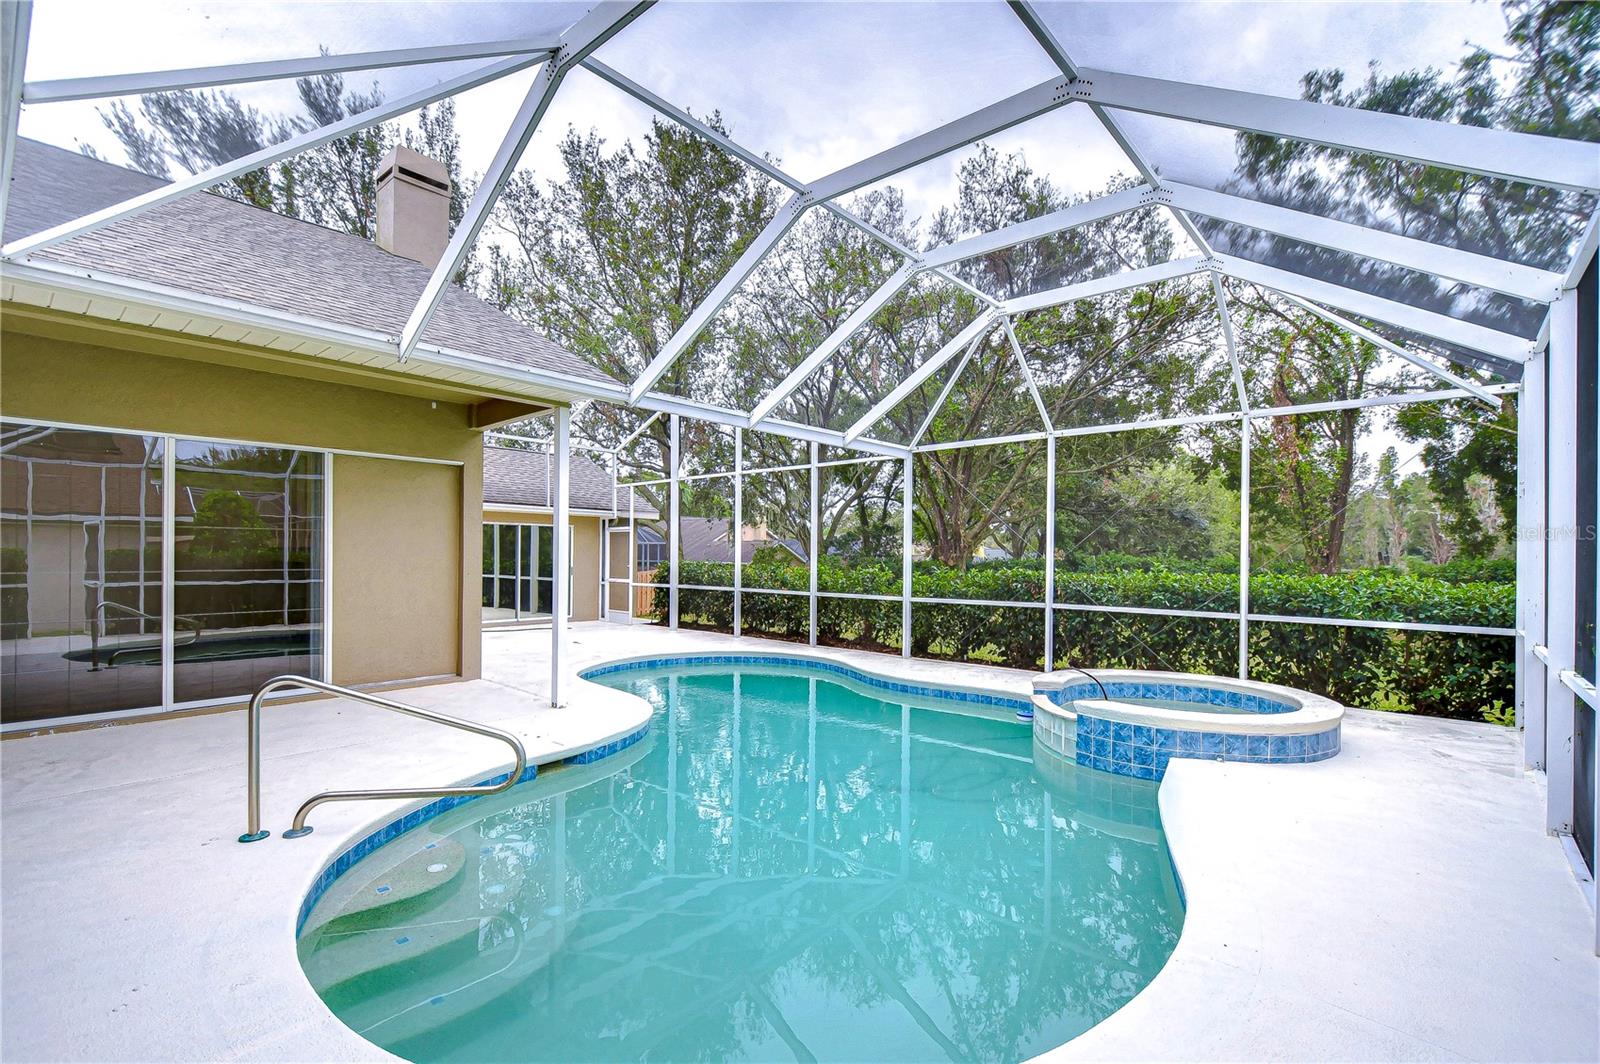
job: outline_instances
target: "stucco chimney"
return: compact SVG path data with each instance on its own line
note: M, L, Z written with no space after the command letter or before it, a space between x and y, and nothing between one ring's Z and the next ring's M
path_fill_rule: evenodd
M446 165L404 146L397 146L385 155L379 165L377 195L377 244L395 254L418 261L431 268L441 259L449 240L450 181Z

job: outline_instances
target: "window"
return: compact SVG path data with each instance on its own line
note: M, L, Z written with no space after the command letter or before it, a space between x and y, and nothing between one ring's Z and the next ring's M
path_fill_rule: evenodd
M55 718L165 707L247 695L265 678L284 673L324 677L325 453L6 421L0 479L0 722L8 725ZM169 595L173 604L170 642L162 631ZM174 575L169 587L162 578L166 552L170 551Z

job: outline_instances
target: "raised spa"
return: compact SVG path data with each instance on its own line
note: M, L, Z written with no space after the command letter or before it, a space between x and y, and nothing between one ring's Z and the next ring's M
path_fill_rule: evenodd
M1089 768L1140 779L1161 780L1171 759L1180 757L1226 761L1284 764L1314 762L1333 757L1340 751L1343 707L1327 697L1275 685L1193 674L1134 670L1096 670L1092 676L1076 669L1038 676L1033 683L1033 724L1035 739L1049 750Z

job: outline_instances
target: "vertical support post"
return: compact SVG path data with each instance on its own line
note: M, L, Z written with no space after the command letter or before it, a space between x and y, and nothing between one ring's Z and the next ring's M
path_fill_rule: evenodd
M680 485L679 481L680 459L680 415L672 414L669 419L669 461L670 467L669 492L668 566L669 570L669 628L675 630L679 628L679 583Z
M18 124L20 113L31 22L32 0L0 4L0 73L0 136L0 228L3 228L8 205Z
M820 527L819 476L818 458L820 445L813 441L809 447L809 476L810 516L808 593L809 603L809 644L816 647L818 640L818 591Z
M552 505L552 559L552 593L550 703L554 708L564 705L563 689L568 647L567 619L570 607L569 575L571 566L569 529L570 461L570 437L571 409L564 405L555 409L554 454Z
M734 463L733 518L730 532L733 566L733 636L742 636L742 589L743 567L742 555L743 535L743 428L734 427L735 454Z
M1055 591L1056 491L1057 437L1052 434L1047 437L1045 504L1044 584L1044 672L1054 671L1055 651L1054 603Z
M1516 551L1517 589L1517 627L1515 669L1517 725L1523 742L1523 767L1530 770L1543 770L1545 762L1546 702L1545 666L1532 649L1545 644L1546 497L1545 469L1547 352L1541 350L1525 363L1518 401Z
M628 560L627 615L630 624L635 620L633 613L638 595L637 582L637 564L638 548L636 499L638 490L630 485L627 489L628 511Z
M1251 417L1247 414L1241 418L1240 431L1240 509L1238 635L1238 678L1248 680L1249 666L1249 630L1251 552L1250 548L1251 532L1251 472L1250 455L1252 443Z
M1573 744L1576 720L1574 696L1561 679L1562 671L1574 669L1576 644L1576 567L1578 520L1576 499L1577 291L1568 289L1551 307L1549 341L1546 353L1547 499L1548 526L1546 547L1545 630L1548 664L1545 671L1546 703L1545 765L1547 780L1547 829L1554 834L1572 834L1575 808Z
M902 657L909 659L912 655L912 562L914 533L913 472L914 456L908 455L903 461L903 500L901 545L902 557Z
M162 535L161 554L162 608L160 634L161 644L161 700L164 709L171 710L175 706L174 659L174 637L176 598L175 575L176 458L176 437L166 435L163 439L162 470Z

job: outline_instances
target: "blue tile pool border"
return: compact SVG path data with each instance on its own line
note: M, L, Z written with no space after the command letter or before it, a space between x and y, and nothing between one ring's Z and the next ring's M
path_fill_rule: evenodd
M486 796L482 795L457 795L437 799L382 826L345 849L318 875L299 908L295 926L296 938L300 935L312 910L333 883L365 857L396 838L448 811ZM563 758L557 763L576 765L590 764L625 750L643 739L649 731L648 723L635 731L604 744ZM504 783L510 773L502 772L469 785L483 787ZM536 779L539 765L527 764L516 782L520 784Z
M1070 747L1065 742L1065 722L1043 736L1047 748L1086 767L1138 779L1159 781L1174 757L1249 763L1280 764L1311 763L1337 756L1342 746L1341 723L1318 732L1270 735L1212 732L1183 728L1167 728L1156 725L1135 725L1093 716L1079 710Z
M1148 698L1217 706L1249 713L1272 714L1292 712L1299 707L1287 702L1229 688L1195 683L1180 683L1153 681L1125 681L1111 680L1104 683L1105 694L1111 698ZM1080 682L1051 691L1048 698L1057 705L1064 706L1076 701L1102 698L1101 689L1098 685Z
M620 672L674 667L730 665L739 666L786 666L839 675L871 687L895 693L1009 709L1017 713L1032 713L1033 706L1028 698L992 694L888 679L854 667L831 661L798 655L766 654L683 654L626 661L597 666L580 672L580 677L587 680Z

